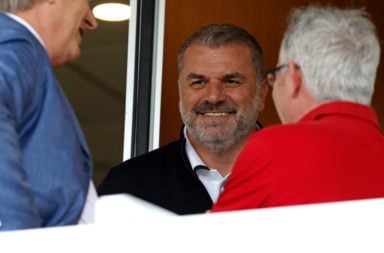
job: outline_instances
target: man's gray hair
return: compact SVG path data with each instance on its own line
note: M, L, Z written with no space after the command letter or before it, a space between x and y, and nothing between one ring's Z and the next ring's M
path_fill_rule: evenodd
M245 30L239 27L229 24L215 24L204 27L195 33L188 38L183 44L179 51L177 59L178 65L178 72L180 76L183 65L184 56L186 49L192 45L196 44L200 44L212 48L216 48L227 45L233 43L242 43L246 45L250 49L251 53L252 61L254 64L257 75L259 82L263 77L264 73L263 54L262 49L256 39L250 34Z
M370 105L373 93L380 53L380 47L374 24L370 20L368 15L363 9L340 9L333 7L322 7L315 5L305 8L300 8L293 11L290 17L288 28L283 38L280 50L280 64L285 63L290 59L300 66L306 85L311 95L319 102L334 101L350 101Z
M10 12L14 12L18 10L22 10L31 8L34 3L41 0L0 0L0 11Z

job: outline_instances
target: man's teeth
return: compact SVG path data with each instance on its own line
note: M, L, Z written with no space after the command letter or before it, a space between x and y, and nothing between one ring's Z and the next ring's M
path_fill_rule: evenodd
M225 116L229 114L230 113L224 112L209 112L204 114L205 116L218 117Z

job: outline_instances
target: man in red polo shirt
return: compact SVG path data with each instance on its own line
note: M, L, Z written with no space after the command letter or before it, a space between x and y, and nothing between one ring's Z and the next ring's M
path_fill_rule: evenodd
M384 197L384 136L375 112L370 106L380 54L380 48L374 27L364 10L341 9L330 7L309 6L303 9L297 9L292 13L289 25L282 42L277 67L268 72L266 80L272 88L272 94L276 109L283 125L268 127L252 135L236 162L222 193L212 211L222 211L326 202Z

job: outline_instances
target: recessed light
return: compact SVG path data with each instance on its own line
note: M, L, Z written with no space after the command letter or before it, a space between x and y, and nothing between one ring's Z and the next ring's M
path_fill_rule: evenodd
M92 11L94 16L98 19L106 21L116 22L117 21L124 21L129 19L131 15L131 8L129 5L120 3L116 3L110 2L112 3L103 3L95 6Z

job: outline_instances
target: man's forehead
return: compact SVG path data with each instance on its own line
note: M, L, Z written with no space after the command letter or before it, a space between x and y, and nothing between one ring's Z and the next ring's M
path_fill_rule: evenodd
M191 51L200 51L211 52L209 51L216 52L222 52L220 53L227 52L231 52L238 51L240 50L244 52L243 54L251 55L251 49L246 44L242 43L232 43L215 46L212 46L199 43L197 43L189 46L186 50L185 54L190 56L191 54L195 56L195 52L191 53Z

